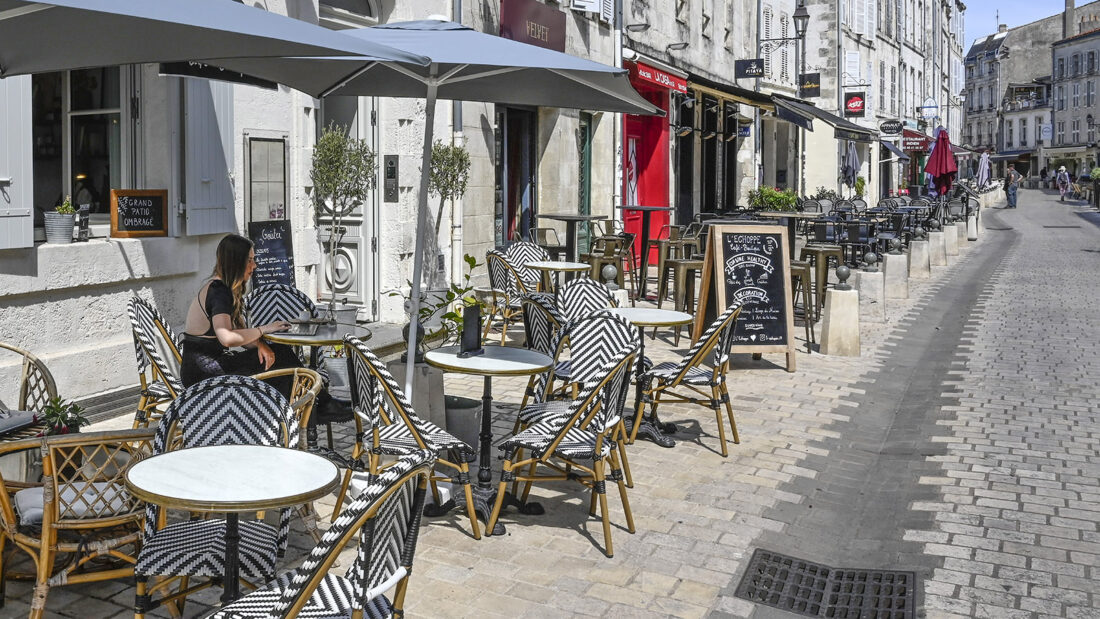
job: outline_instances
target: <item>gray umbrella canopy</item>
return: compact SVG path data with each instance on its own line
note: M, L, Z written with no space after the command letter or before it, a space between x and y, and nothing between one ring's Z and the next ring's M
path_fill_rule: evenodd
M988 152L983 153L979 161L977 175L977 185L979 189L983 188L990 182L990 157Z
M483 33L453 22L428 20L394 23L341 32L347 36L388 46L431 59L431 67L408 67L376 62L366 58L260 58L210 61L218 66L281 83L315 96L348 95L425 98L427 82L434 82L438 99L597 110L638 114L662 114L660 110L640 96L631 86L625 70L558 52Z
M664 113L631 88L626 70L484 33L453 22L426 20L385 24L343 33L432 59L427 68L376 62L369 59L329 58L267 58L211 60L210 64L284 84L315 96L344 95L425 98L427 102L415 249L413 267L410 317L419 314L425 223L428 218L428 171L430 164L436 99L599 110L656 116ZM414 366L407 363L405 391L411 398ZM412 321L408 336L408 350L414 350L417 334L417 321Z
M843 183L851 188L855 187L856 181L861 165L856 148L855 143L850 141L843 161L842 172Z
M228 0L52 0L48 3L19 0L0 0L0 77L79 68L136 63L181 61L260 56L309 55L356 56L421 65L427 64L427 59L414 53L399 51L359 38L354 38L301 21Z

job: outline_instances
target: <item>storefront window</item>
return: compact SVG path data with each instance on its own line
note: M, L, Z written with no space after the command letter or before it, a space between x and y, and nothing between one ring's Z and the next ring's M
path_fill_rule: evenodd
M122 135L120 70L118 66L34 75L32 83L32 116L33 120L35 225L42 226L42 212L53 208L67 196L71 196L74 206L88 206L93 223L105 223L108 219L111 189L122 187Z
M281 139L270 139L248 138L248 198L249 220L255 222L286 219L286 154L285 141Z

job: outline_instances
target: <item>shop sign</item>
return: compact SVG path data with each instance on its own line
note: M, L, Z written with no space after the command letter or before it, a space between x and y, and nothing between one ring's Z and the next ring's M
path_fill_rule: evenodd
M881 123L879 127L880 132L886 135L897 135L901 133L903 128L903 123L899 120L888 120Z
M820 82L820 72L806 73L800 74L799 85L799 93L801 98L821 97Z
M864 92L844 93L844 115L847 117L863 117L865 113L866 97Z
M927 97L922 104L920 109L922 118L926 120L934 120L939 114L939 107L935 99L931 97Z
M561 52L565 52L566 13L534 0L501 0L501 19L500 35L505 38Z
M743 138L749 137L751 134L751 125L742 125L738 127L738 137Z
M634 64L631 70L631 75L638 80L650 83L681 93L687 93L687 81L684 79L661 70L639 62Z
M762 58L755 59L735 60L735 79L750 78L758 78L764 76L764 63Z
M834 128L834 138L841 140L846 140L864 143L868 143L872 142L871 136L866 133L840 128Z
M903 131L902 142L902 150L912 152L927 152L931 147L932 142L931 138L918 132L907 129Z

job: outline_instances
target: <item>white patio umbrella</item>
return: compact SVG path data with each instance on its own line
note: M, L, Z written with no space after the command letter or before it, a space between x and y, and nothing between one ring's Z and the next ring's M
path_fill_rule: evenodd
M981 155L978 166L977 177L977 187L980 189L984 188L990 181L990 170L991 170L989 153L986 152Z
M376 59L426 65L426 58L412 53L398 51L373 42L354 38L305 22L228 0L52 0L48 3L23 0L0 0L0 77L90 67L138 63L201 60L208 58L295 55L371 56Z
M210 60L210 64L284 84L315 96L340 95L408 97L427 99L412 284L410 317L416 317L419 311L424 240L423 222L428 218L428 170L430 166L436 99L442 99L599 110L635 114L659 115L664 113L633 90L625 70L554 51L483 33L457 23L432 20L393 23L343 32L349 36L369 40L432 59L426 68L362 59L336 58L265 58ZM417 336L417 321L412 319L408 337L408 350L413 352ZM404 391L411 397L414 366L408 363Z

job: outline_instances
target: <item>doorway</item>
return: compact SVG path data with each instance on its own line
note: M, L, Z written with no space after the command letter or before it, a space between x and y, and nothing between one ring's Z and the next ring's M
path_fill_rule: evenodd
M531 241L531 229L537 209L535 194L535 152L537 121L535 113L530 110L508 107L498 108L496 115L496 201L495 214L496 244L500 247L519 240Z

